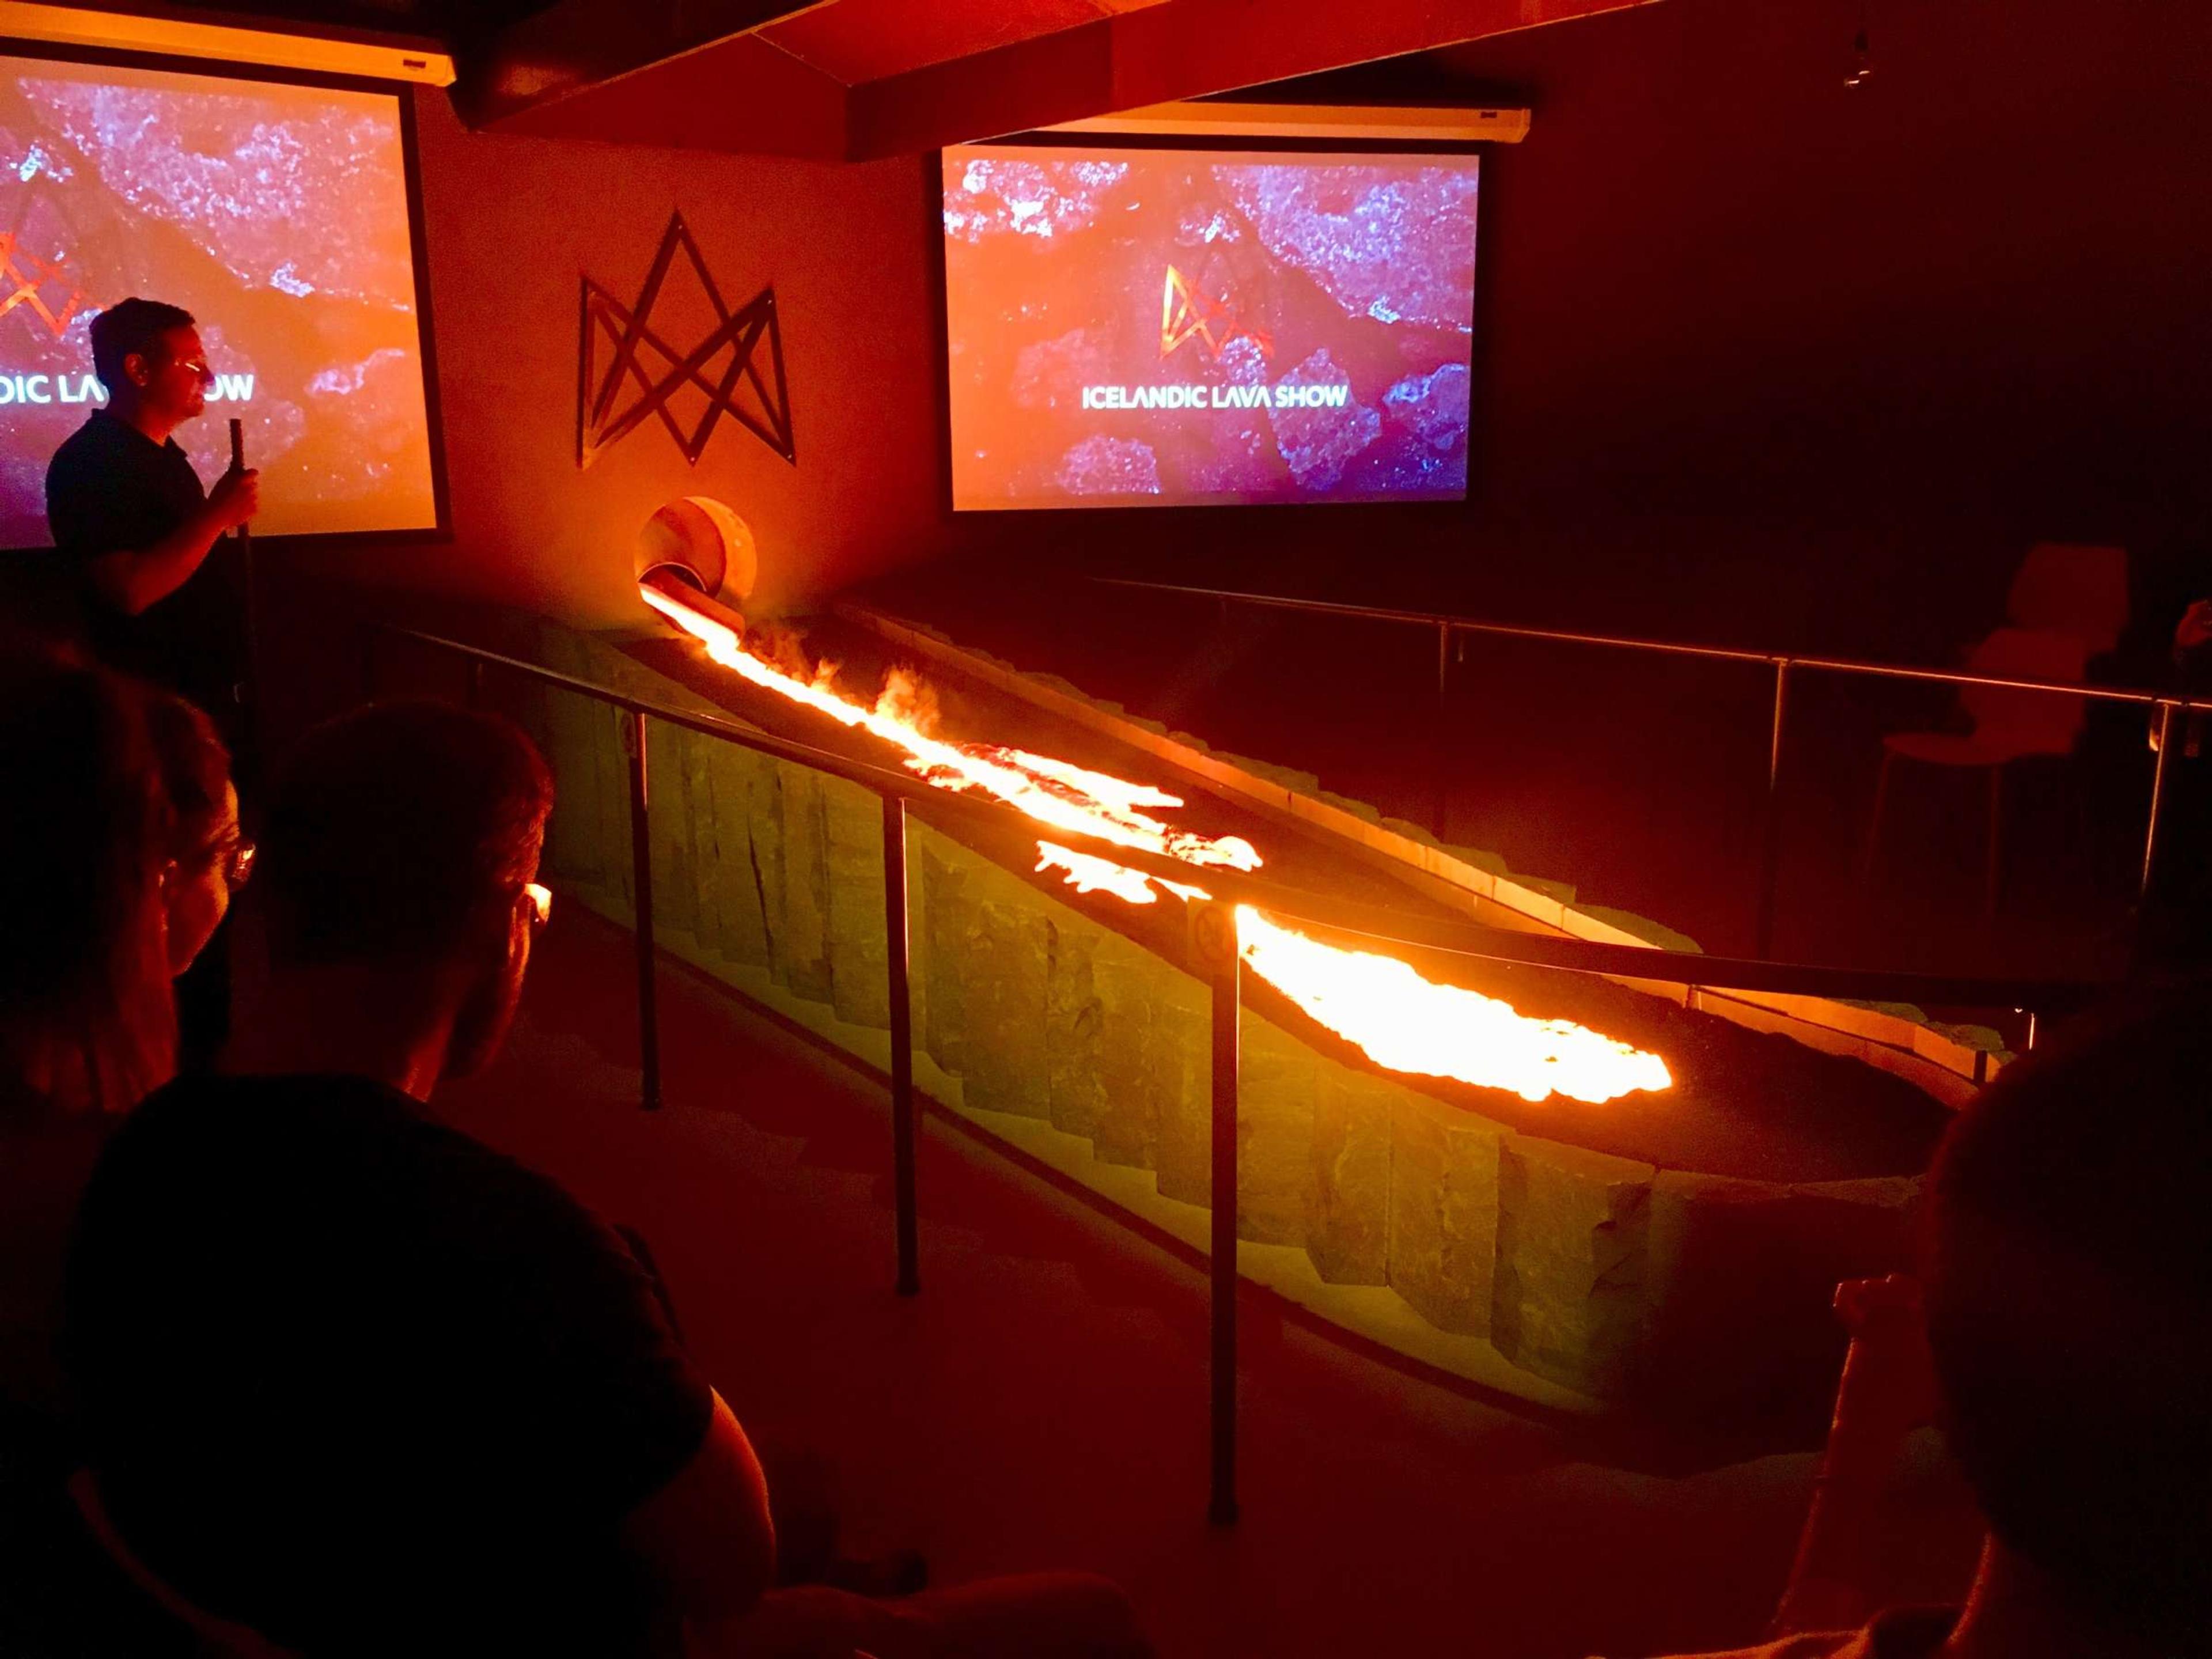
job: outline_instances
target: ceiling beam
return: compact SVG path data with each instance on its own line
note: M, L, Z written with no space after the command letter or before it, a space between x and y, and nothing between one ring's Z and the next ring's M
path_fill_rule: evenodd
M837 4L765 27L763 36L849 86L1038 38L1171 0L839 0Z
M1287 79L1655 2L1651 0L1091 0L1107 16L850 87L778 45L774 22L820 8L775 0L558 0L550 9L498 33L489 52L464 53L455 101L471 124L537 135L838 161L891 157Z
M854 161L913 153L1154 104L1194 98L1646 3L1654 0L1341 0L1341 3L1291 6L1266 0L1175 0L1172 3L856 87L848 100L847 156Z
M757 32L684 57L654 69L585 88L567 98L532 106L499 123L503 133L836 161L845 152L848 88L776 46L767 34Z
M831 0L555 0L553 4L463 48L453 100L464 119L474 127L496 126L743 36L769 22L800 15Z
M1318 105L1208 100L1155 105L1062 123L1044 130L1048 132L1193 138L1202 141L1261 138L1323 141L1383 141L1413 144L1481 142L1518 143L1528 137L1532 112L1526 107Z

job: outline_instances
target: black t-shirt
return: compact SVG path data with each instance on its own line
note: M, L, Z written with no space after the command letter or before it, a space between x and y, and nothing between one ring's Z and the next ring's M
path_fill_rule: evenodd
M230 714L243 660L242 601L236 573L219 548L177 590L133 617L118 611L88 579L90 561L107 553L145 549L176 531L205 501L205 491L189 459L173 438L158 445L129 423L102 409L61 445L49 464L45 487L50 529L82 610L86 641L103 662L178 690L222 720Z
M427 1116L404 1095L359 1078L183 1079L155 1093L114 1138L89 1183L67 1271L64 1345L83 1441L118 1529L154 1571L199 1605L313 1654L637 1652L651 1638L650 1600L618 1547L618 1522L685 1465L706 1435L713 1396L684 1357L645 1273L618 1237L553 1182Z

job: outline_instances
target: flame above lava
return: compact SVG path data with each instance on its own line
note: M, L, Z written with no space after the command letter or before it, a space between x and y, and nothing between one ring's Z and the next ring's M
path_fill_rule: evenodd
M1528 1018L1498 999L1428 980L1396 958L1330 945L1280 927L1249 905L1237 908L1240 951L1246 963L1319 1022L1347 1039L1385 1068L1512 1091L1534 1103L1556 1093L1593 1103L1672 1085L1662 1059L1568 1021ZM1239 836L1210 837L1164 823L1146 810L1181 806L1181 799L1158 789L1017 749L946 742L926 733L912 715L913 685L904 681L871 708L831 690L823 672L802 680L747 652L735 629L656 587L641 583L641 597L703 644L708 658L758 686L888 742L906 753L906 765L931 784L953 791L982 790L1045 824L1168 855L1190 864L1252 871L1262 863L1257 850ZM1160 890L1187 900L1210 897L1203 889L1154 877L1092 854L1040 840L1038 871L1059 869L1079 892L1107 891L1133 904L1156 903Z
M1255 848L1237 836L1211 838L1164 823L1139 808L1182 805L1179 798L1063 763L1025 755L1023 751L972 744L954 744L927 736L886 701L872 708L846 699L819 681L805 682L745 652L734 629L650 586L640 585L644 599L702 641L711 659L759 686L821 712L848 727L865 730L907 752L906 766L931 784L953 791L982 790L1049 826L1085 833L1196 864L1251 870L1261 863Z

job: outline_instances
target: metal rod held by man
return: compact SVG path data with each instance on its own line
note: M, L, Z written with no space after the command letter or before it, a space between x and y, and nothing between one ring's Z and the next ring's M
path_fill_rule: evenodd
M259 715L264 667L261 652L256 573L249 524L240 521L234 533L241 550L246 643L245 679L234 690L241 712L241 725L257 744L259 738ZM234 416L228 419L232 473L242 474L246 471L242 420Z

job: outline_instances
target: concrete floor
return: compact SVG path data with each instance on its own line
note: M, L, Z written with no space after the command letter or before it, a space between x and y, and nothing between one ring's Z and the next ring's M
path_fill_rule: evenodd
M1057 1566L1102 1571L1125 1584L1164 1655L1331 1655L1376 1651L1621 1656L1731 1646L1755 1638L1780 1587L1809 1492L1810 1455L1778 1455L1673 1480L1607 1466L1577 1431L1541 1424L1380 1363L1251 1290L1243 1303L1242 1524L1225 1531L1206 1525L1206 1316L1200 1270L958 1130L933 1119L921 1149L922 1297L892 1296L887 1101L883 1087L680 967L661 971L667 1108L650 1117L638 1110L628 936L570 905L544 938L515 1037L492 1071L453 1090L461 1125L563 1180L605 1215L642 1230L662 1262L698 1358L759 1442L827 1451L839 1466L851 1544L860 1551L918 1545L945 1584L993 1572Z

